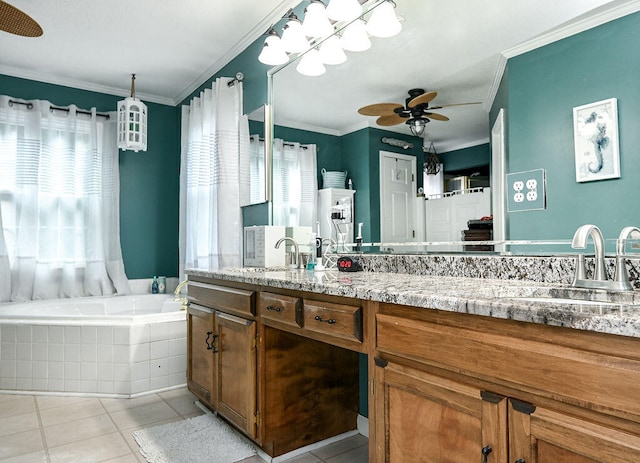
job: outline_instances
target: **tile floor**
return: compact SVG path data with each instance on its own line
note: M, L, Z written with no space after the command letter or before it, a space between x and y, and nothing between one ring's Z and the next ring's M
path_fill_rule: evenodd
M0 394L0 462L7 463L145 463L131 432L147 427L200 415L202 411L194 405L194 397L186 388L130 399L42 396ZM356 436L287 460L288 463L366 463L368 459L367 452L367 439L362 436ZM241 463L264 463L259 457L251 457Z

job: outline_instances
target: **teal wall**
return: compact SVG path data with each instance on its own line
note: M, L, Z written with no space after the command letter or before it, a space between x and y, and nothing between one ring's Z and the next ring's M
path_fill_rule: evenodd
M621 228L627 225L640 225L640 202L634 200L638 192L638 174L640 170L640 157L637 153L640 142L640 114L637 109L640 102L640 55L636 51L640 45L640 13L636 13L511 59L507 63L508 79L503 79L501 91L509 94L496 102L492 111L493 118L501 105L507 103L508 173L542 168L547 171L547 210L509 213L508 238L513 239L570 239L579 226L586 223L594 223L602 229L605 238L616 238ZM618 98L618 108L621 178L579 184L575 180L572 108L610 98Z
M178 276L178 243L179 163L179 120L175 108L147 102L149 114L148 151L144 152L120 151L120 177L121 189L120 202L121 214L120 219L122 251L127 278L146 278L156 275ZM100 112L115 111L117 102L121 97L0 75L0 93L23 99L45 99L60 107L74 104L83 109L94 107Z
M458 171L478 167L486 166L490 165L491 156L489 143L483 144L439 154L439 157L443 164L443 169L445 173Z

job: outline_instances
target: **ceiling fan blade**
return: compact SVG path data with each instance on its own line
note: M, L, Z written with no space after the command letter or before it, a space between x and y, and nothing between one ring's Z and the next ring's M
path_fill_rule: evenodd
M38 37L43 35L43 31L40 25L28 15L19 9L9 4L2 0L0 0L0 30L13 34L28 37Z
M446 116L436 113L426 112L424 114L426 118L441 121L449 121L450 119Z
M399 104L395 103L377 103L379 104L374 104L363 107L358 110L358 113L369 116L377 116L390 115L394 114L394 110L398 108L403 108L403 106Z
M470 102L468 103L464 103L452 104L437 106L432 106L427 109L431 110L434 109L438 109L455 106L471 105L482 104L481 102Z
M406 122L407 118L404 118L396 114L392 114L394 115L386 115L379 117L376 121L377 124L381 126L391 126L399 124Z
M408 104L408 107L412 108L420 104L424 104L428 103L434 99L437 95L437 92L426 92L410 100Z

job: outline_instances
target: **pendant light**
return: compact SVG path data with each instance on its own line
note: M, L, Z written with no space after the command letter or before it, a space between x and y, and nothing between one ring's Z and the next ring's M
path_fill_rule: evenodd
M287 62L289 58L285 50L282 45L281 40L277 32L272 28L268 33L268 35L264 43L263 48L258 58L258 60L264 64L274 66L283 64Z
M421 137L425 131L426 125L429 121L428 119L421 117L413 117L406 122L410 127L412 134L417 137Z
M135 97L135 74L132 74L131 81L131 96L117 103L117 114L118 148L124 150L143 151L147 151L147 106Z
M289 53L299 53L305 51L309 48L309 43L303 31L302 24L295 13L291 12L288 17L288 20L283 28L281 43L285 51Z
M357 19L345 28L342 35L341 42L343 49L348 51L357 52L368 50L371 46L371 42L368 35L364 21L360 19Z
M334 33L334 29L327 15L325 5L319 0L311 0L311 3L306 7L304 20L302 24L303 30L306 36L315 38L326 37Z
M340 40L337 36L332 36L325 40L319 47L319 56L322 63L329 65L336 65L344 63L347 59L347 57L342 47Z
M362 5L356 0L330 0L330 1L326 9L326 13L329 19L336 21L352 21L361 15L363 10Z
M310 50L303 55L296 68L296 69L300 74L308 76L318 76L324 74L326 71L326 69L320 58L320 54L318 50L314 48Z
M435 149L433 142L432 141L429 147L423 146L423 152L427 155L425 161L423 165L423 171L428 175L436 175L441 171L442 163L439 158Z
M395 13L395 4L391 1L386 1L375 8L367 24L366 29L371 36L382 38L388 38L396 35L401 31L402 26Z

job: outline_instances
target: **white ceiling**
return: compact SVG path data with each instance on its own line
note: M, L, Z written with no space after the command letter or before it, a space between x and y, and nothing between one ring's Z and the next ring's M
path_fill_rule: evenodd
M487 110L491 102L504 58L531 47L531 39L538 37L536 44L543 44L568 34L565 27L556 34L543 35L578 17L575 31L640 9L640 0L395 0L398 13L404 17L404 30L392 39L373 39L373 47L364 53L350 54L347 63L336 67L320 78L301 78L292 65L276 75L276 120L293 126L312 127L327 133L343 134L363 125L375 126L375 118L357 115L356 108L376 102L404 102L408 88L421 87L439 94L432 105L477 101L483 104L442 109L437 111L450 117L450 122L433 121L428 127L427 136L440 152L485 141L488 134ZM54 0L8 0L11 4L35 18L45 31L41 38L23 38L0 31L0 73L25 78L118 95L129 95L130 73L136 73L136 94L141 100L176 105L262 34L299 0ZM301 95L313 96L314 100L302 100ZM284 84L288 91L277 90Z

